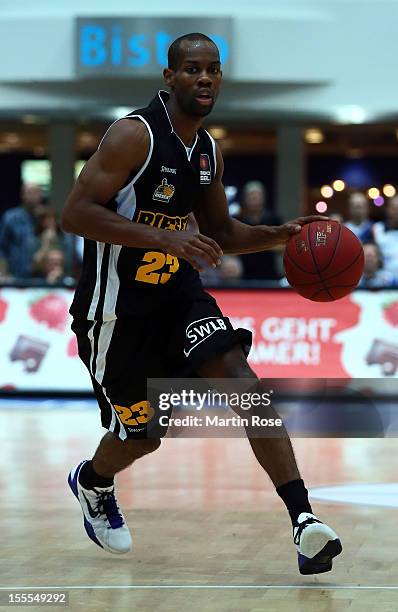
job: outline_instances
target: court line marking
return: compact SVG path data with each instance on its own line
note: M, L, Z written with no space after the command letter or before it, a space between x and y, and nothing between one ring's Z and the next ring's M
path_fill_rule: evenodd
M70 585L48 586L0 586L0 591L21 590L66 590L93 589L101 590L102 589L161 589L267 589L271 590L292 589L329 590L398 590L398 585L394 586L383 586L377 585L373 586L367 585L331 585L319 584L317 585Z

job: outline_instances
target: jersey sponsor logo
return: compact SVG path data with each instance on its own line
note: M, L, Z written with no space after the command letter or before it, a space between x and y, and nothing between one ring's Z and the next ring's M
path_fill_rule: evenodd
M162 165L161 168L161 172L176 174L176 169L174 168L170 168Z
M155 227L172 231L181 231L185 230L188 224L188 217L187 215L183 217L177 216L172 216L166 215L162 213L156 213L152 211L140 210L137 216L137 222L141 223Z
M168 203L174 194L176 188L172 184L168 184L166 178L163 178L161 184L157 186L153 195L153 200L159 201L164 203Z
M184 348L184 353L187 358L192 350L196 348L200 344L218 331L226 331L227 327L225 321L220 317L207 317L190 323L186 329L187 348Z
M208 184L212 182L210 167L210 162L209 155L207 154L200 154L200 183L203 184Z
M154 410L148 401L141 401L126 407L125 406L113 405L118 415L120 420L124 425L131 426L144 425L150 421L153 417L155 413Z

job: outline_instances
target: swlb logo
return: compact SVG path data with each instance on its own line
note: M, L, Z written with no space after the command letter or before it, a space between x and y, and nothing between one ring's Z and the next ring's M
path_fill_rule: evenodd
M216 317L208 317L195 321L189 324L186 330L187 348L184 348L184 353L187 358L192 350L208 338L218 331L226 331L227 327L225 322L222 318Z
M176 188L172 184L168 184L166 178L164 178L159 186L158 185L153 195L153 199L158 201L168 203L174 194Z
M211 183L212 177L211 179L210 162L209 155L207 154L200 154L200 183L203 184L207 184Z

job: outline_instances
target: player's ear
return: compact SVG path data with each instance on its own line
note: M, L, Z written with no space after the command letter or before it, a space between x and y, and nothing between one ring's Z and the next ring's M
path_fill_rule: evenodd
M167 85L170 89L173 89L174 85L174 72L173 70L169 68L166 68L163 70L163 74L164 80Z

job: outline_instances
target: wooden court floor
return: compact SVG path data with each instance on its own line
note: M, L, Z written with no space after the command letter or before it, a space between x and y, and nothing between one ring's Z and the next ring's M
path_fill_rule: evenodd
M66 478L69 469L82 458L91 455L102 433L95 410L82 407L54 409L46 402L23 409L14 404L9 408L0 408L0 427L2 543L0 557L0 588L63 588L70 592L70 610L106 611L133 610L141 611L270 612L330 612L346 610L350 612L398 612L398 500L390 498L390 507L312 501L315 512L338 531L345 549L335 563L333 572L316 577L299 575L288 517L267 479L256 463L246 439L201 440L197 439L167 439L157 453L145 458L118 477L119 499L133 535L134 552L122 557L109 555L90 542L83 531L80 509L67 487ZM300 439L294 441L297 458L308 486L398 482L397 457L398 443L397 439L371 440Z

